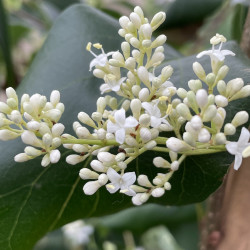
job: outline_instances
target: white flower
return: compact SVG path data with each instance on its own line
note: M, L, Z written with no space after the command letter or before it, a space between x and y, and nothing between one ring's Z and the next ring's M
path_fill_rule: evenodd
M198 54L197 57L197 58L201 58L202 56L206 55L210 56L212 60L217 61L224 61L225 57L226 56L228 55L235 56L235 53L231 52L233 51L227 50L221 50L223 42L222 40L218 49L215 49L214 44L212 46L212 50L203 51Z
M157 103L155 104L147 102L143 102L142 105L142 106L146 111L146 113L150 115L151 119L151 126L154 128L160 127L161 123L169 124L167 120L164 118L167 116L161 117L161 113L160 110L157 105L159 104Z
M115 137L117 142L121 144L123 144L125 139L125 133L126 133L125 129L128 128L136 127L138 125L138 121L133 117L131 116L127 118L126 118L124 109L119 109L121 110L116 111L114 115L114 118L116 123L113 123L113 122L109 120L107 124L107 132L110 133L115 133Z
M107 175L111 183L106 185L107 190L111 193L115 193L117 190L121 189L121 192L127 194L125 195L134 196L136 193L129 187L135 182L136 178L135 172L128 172L122 175L119 175L113 168L109 168L107 172Z
M89 71L91 71L93 67L97 65L103 67L105 66L108 60L108 56L110 56L114 53L116 52L112 51L114 52L110 52L106 54L105 53L102 47L98 47L96 48L100 48L102 52L100 55L96 55L92 50L91 52L91 44L90 42L87 46L87 50L95 57L90 63L90 66Z
M120 89L121 84L126 80L126 77L122 77L121 79L117 81L115 77L114 79L109 78L105 79L105 82L107 83L102 84L100 87L101 94L106 93L104 92L111 91L118 92Z
M226 146L226 147L227 150L230 154L235 155L234 169L237 170L238 170L242 162L242 153L246 147L247 148L250 144L249 142L250 134L249 132L244 126L241 131L241 133L238 142L229 142Z

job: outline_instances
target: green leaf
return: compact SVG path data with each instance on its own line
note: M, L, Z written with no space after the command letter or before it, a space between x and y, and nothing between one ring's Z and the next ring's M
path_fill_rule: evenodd
M92 196L83 195L82 188L84 181L79 179L78 174L83 165L87 166L89 162L75 166L70 166L65 163L65 156L71 152L62 151L63 157L59 163L46 168L40 166L40 159L35 160L21 164L16 164L13 159L15 155L23 151L24 145L19 140L0 143L1 160L0 167L1 184L0 195L0 218L1 222L0 235L0 249L30 250L35 242L47 232L76 219L111 214L131 206L131 198L121 194L110 194L103 188ZM78 112L83 110L91 114L95 109L95 104L99 94L100 80L93 77L89 71L89 62L93 58L85 49L87 42L99 42L103 44L105 51L113 51L119 49L121 38L117 35L118 25L117 21L98 11L84 5L75 5L63 13L54 24L43 47L35 59L27 75L18 90L19 94L25 93L32 94L37 92L48 96L53 89L58 89L62 95L62 100L66 108L62 120L66 127L66 133L72 133L72 122L76 119ZM203 200L218 187L232 157L225 157L227 154L209 156L189 157L172 178L172 190L160 199L152 199L153 202L164 204L185 204ZM174 67L176 76L171 79L178 86L186 85L188 80L194 76L191 72L193 57L173 60L180 57L179 53L167 46L166 57ZM137 167L139 172L145 172L152 176L158 171L152 169L152 155L146 154L129 167ZM233 66L231 76L242 76L245 69L249 66L249 62L240 54L230 62ZM237 102L232 110L249 107L249 99ZM227 116L232 117L232 112ZM233 44L235 50L237 46Z

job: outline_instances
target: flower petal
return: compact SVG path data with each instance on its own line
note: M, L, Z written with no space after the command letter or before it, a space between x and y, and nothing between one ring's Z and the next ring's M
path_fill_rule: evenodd
M116 124L112 123L114 122L108 121L107 126L107 132L110 133L114 133L121 128L120 127L118 124Z
M153 115L153 105L151 103L147 102L143 102L142 105L142 107L146 110L149 115Z
M113 185L115 184L119 184L121 177L114 169L110 167L107 172L107 175L109 179L112 183Z
M234 169L237 170L238 170L241 165L242 161L242 155L238 153L238 154L235 155Z
M154 128L158 128L161 124L162 118L158 118L154 116L151 116L151 126Z
M115 121L121 126L123 126L125 123L125 119L126 119L125 115L125 111L122 107L122 109L116 111L114 115Z
M208 51L203 51L199 53L199 54L195 57L200 58L205 55L209 55L209 57L212 53L212 50L206 50Z
M226 143L226 148L229 153L233 155L236 155L238 147L238 143L236 142L231 142L227 144Z
M105 93L107 91L111 90L111 89L108 84L105 83L101 85L100 88L101 94Z
M135 172L128 172L126 173L121 177L123 182L122 181L121 189L126 189L132 185L135 181L136 180L136 176Z
M115 138L118 143L123 144L125 140L125 129L123 128L121 128L115 132Z
M248 142L250 137L250 133L249 133L248 129L247 129L244 127L242 127L241 133L239 138L238 141L239 146L241 146L245 147L245 146Z
M134 117L130 116L127 118L126 118L124 126L126 128L136 127L138 124L138 122Z

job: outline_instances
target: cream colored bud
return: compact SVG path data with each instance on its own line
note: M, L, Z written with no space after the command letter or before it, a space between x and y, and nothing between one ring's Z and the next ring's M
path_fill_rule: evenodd
M183 88L178 88L177 91L177 95L182 99L186 98L187 94L187 91Z
M202 143L206 143L209 142L209 141L211 137L210 133L209 132L206 128L202 128L199 133L198 136L198 141Z
M202 66L199 62L194 62L193 65L193 69L194 73L198 76L197 77L203 81L205 81L206 77L206 74L204 68Z
M164 54L161 52L155 52L151 58L150 62L150 66L157 66L162 63L162 62L165 58Z
M134 47L138 49L140 48L140 42L137 38L133 37L131 39L130 37L129 43Z
M35 147L42 147L42 143L41 142L36 136L33 132L29 131L24 131L21 136L21 138L23 142L23 143L34 146ZM2 131L4 131L3 129Z
M208 86L213 86L213 85L215 81L215 74L211 73L210 73L206 76L206 80L205 80Z
M98 112L93 112L91 116L91 117L94 121L99 122L102 120L102 114Z
M130 14L130 19L131 21L137 29L139 29L141 25L141 19L139 15L137 13L133 12Z
M141 66L141 68L140 66L137 72L138 76L143 83L147 86L151 85L150 84L149 78L149 74L147 69L145 67Z
M49 119L54 122L58 122L61 117L62 113L60 110L56 109L52 109L44 113L44 117L48 118Z
M233 100L241 99L239 98L245 98L249 96L250 96L250 85L247 85L245 86L239 90L236 94L233 95L231 99L230 97L231 102Z
M140 57L140 51L135 49L132 51L132 55L137 61Z
M208 96L206 90L203 89L199 89L196 94L196 100L199 107L202 108L206 106L208 102Z
M245 148L242 153L243 158L246 158L250 156L250 146L249 146Z
M77 128L82 127L80 123L78 121L74 121L76 122L73 122L73 128L75 132Z
M109 102L109 106L114 110L116 110L118 105L117 103L117 99L115 97L111 97L113 98L110 98Z
M140 93L141 87L138 85L134 85L132 88L132 92L134 96L138 97L139 95L139 91Z
M107 105L106 100L104 97L99 97L97 100L97 112L103 113L106 106Z
M134 12L138 14L141 19L145 18L144 17L144 14L142 9L138 6L137 5L134 9Z
M147 141L151 140L152 137L151 134L150 130L147 128L141 128L140 131L140 136L143 142L147 142Z
M233 96L235 94L239 91L241 90L244 85L243 79L241 78L237 78L232 80L231 80L227 83L226 92L226 96L229 97Z
M121 108L122 107L125 111L129 111L128 110L130 106L130 101L129 100L125 100L122 104Z
M241 112L237 112L233 119L231 123L236 127L240 126L244 124L248 121L249 117L248 113L245 111L239 111Z
M179 103L181 104L177 105L176 109L179 115L183 117L187 120L189 120L193 117L192 116L189 109L187 105L183 103Z
M143 126L148 126L150 122L151 118L148 114L142 114L139 119L139 123Z
M134 70L136 66L136 62L135 58L131 57L129 57L125 62L125 67L128 69L133 71Z
M105 75L105 72L99 69L94 69L93 74L95 77L103 79Z
M159 135L159 130L155 128L151 128L153 129L150 129L152 138L153 139L157 138Z
M127 42L122 42L121 47L123 53L126 60L129 56L130 58L130 44Z
M144 175L139 175L137 179L137 180L140 186L141 185L142 186L151 188L152 186L151 182L149 181L148 176Z
M124 65L125 64L115 59L109 59L109 64L114 67L123 67Z
M12 120L14 123L19 124L21 123L22 119L22 117L19 111L17 110L13 110L9 116L10 120Z
M0 102L0 112L7 114L10 114L12 110L10 108L6 103L2 102Z
M219 70L217 74L217 75L216 79L219 80L221 80L225 78L229 70L229 67L225 65L223 65Z
M77 133L75 134L79 137L77 138L84 139L85 139L89 137L90 135L90 133L88 129L84 127L80 126L82 127L78 127L75 132Z
M139 99L143 102L147 101L147 100L149 97L149 92L148 88L142 88L139 93Z
M97 172L92 171L87 168L84 168L80 170L79 175L81 178L85 180L90 179L98 179L99 175L100 174L95 173Z
M188 150L192 149L191 148L187 143L179 139L174 137L170 137L166 142L166 146L171 150L175 152L180 152Z
M184 132L183 135L183 140L190 145L194 147L195 147L196 143L195 144L195 139L193 135L194 134L192 134L189 132Z
M165 21L166 15L164 12L160 12L156 14L155 14L150 24L152 28L153 32L155 30Z
M53 137L52 144L53 149L54 148L58 148L62 143L60 138L59 137L55 137L54 139Z
M226 107L228 104L228 99L225 97L221 95L216 95L215 98L215 102L218 107Z
M175 161L171 163L171 170L173 171L177 171L179 169L179 165L180 165L178 161Z
M226 137L224 133L217 133L214 138L214 141L216 145L224 145L226 142Z
M156 185L161 185L161 187L164 183L164 182L161 177L160 179L157 175L153 180L153 184Z
M138 99L133 99L130 104L130 107L134 117L137 119L139 118L141 110L141 101Z
M59 137L63 132L65 128L66 127L62 124L60 123L56 123L58 124L53 125L52 129L52 133L54 137Z
M125 137L125 143L130 146L133 147L138 146L138 144L136 140L136 139L131 136L129 136L129 135Z
M141 27L141 31L144 37L144 38L149 39L151 39L152 35L152 30L151 25L147 23L148 24L143 24Z
M84 157L79 155L73 154L71 155L70 155L66 157L66 162L71 165L75 165L83 161L84 159Z
M197 113L199 112L198 107L198 105L196 101L196 96L194 92L193 91L189 91L187 92L187 96L189 107L190 107Z
M174 129L169 123L167 124L163 123L165 124L161 124L158 128L162 133L162 131L169 132L174 130Z
M188 80L188 85L191 90L195 92L196 92L200 89L202 88L202 82L199 80L190 80L189 82Z
M201 119L200 116L196 115L194 116L193 116L190 122L191 125L194 130L200 130L202 128L203 124Z
M53 150L50 152L50 162L53 164L57 163L60 159L61 155L59 150L57 149Z
M91 127L94 127L95 129L96 126L94 122L89 116L88 114L84 112L80 112L79 114L78 112L78 119L83 123Z
M16 92L12 87L8 87L6 90L6 95L8 99L11 98L15 99L17 103L18 99Z
M152 40L144 40L142 41L142 45L144 48L148 48L151 47L152 42L150 41Z
M124 29L120 29L119 28L118 33L121 37L125 37L126 35L126 31Z
M98 160L105 163L105 162L107 163L111 163L115 161L115 155L112 154L108 152L99 152L97 156Z
M24 153L19 153L21 154L17 154L14 158L15 162L25 162L33 158L31 158L31 157Z
M136 28L134 24L130 21L128 24L128 31L131 33L135 33L136 32Z
M106 133L106 139L109 140L114 140L115 138L114 134L110 133Z
M161 157L156 157L153 159L153 163L156 167L161 168L170 168L170 163L168 161Z
M39 132L42 136L43 135L47 133L49 133L50 135L51 131L47 123L40 123Z
M215 105L209 105L207 109L205 111L202 117L202 120L205 122L211 121L216 115L217 113L217 109Z
M91 161L90 165L92 168L94 170L98 172L106 172L106 168L104 167L103 163L97 160L92 160L94 161Z
M17 105L18 105L17 101L13 98L9 98L8 100L7 98L7 105L12 109L17 109Z
M127 29L128 24L130 21L128 17L127 16L123 16L119 18L119 22L121 26L123 29Z
M51 93L50 97L50 101L54 106L59 103L60 99L60 92L57 90L53 90Z
M76 152L79 153L83 153L84 151L84 153L88 152L88 147L85 145L77 144L73 144L73 145L72 149Z
M161 78L162 82L164 82L170 78L172 76L173 72L173 68L170 66L165 66L161 71Z
M122 63L124 63L124 58L122 54L120 52L116 51L116 52L112 54L112 58Z
M156 148L157 144L156 141L152 140L153 141L149 141L147 144L146 143L144 147L149 150L152 150L155 146Z
M45 147L50 147L52 143L52 136L48 133L47 133L43 135L42 140Z
M56 109L60 111L62 114L64 112L65 108L64 104L63 103L59 103L56 105Z
M169 182L165 182L164 186L165 190L171 190L171 184Z
M2 129L4 130L0 130L0 140L5 141L11 140L15 139L21 135L19 134L6 129Z
M97 135L98 139L102 140L106 139L106 130L102 129L104 128L99 128L101 129L98 129L96 133L97 133Z
M152 191L151 195L154 197L160 197L164 195L165 191L163 188L156 188Z
M168 38L164 35L159 35L152 43L151 48L155 48L164 44L165 44L165 43L167 39Z
M226 95L226 86L227 86L225 82L222 80L220 80L217 84L217 89L220 94L224 96Z
M228 124L225 124L224 129L224 134L227 135L234 135L236 131L236 129L234 125L230 123L226 123Z
M98 180L99 184L103 186L104 185L109 181L107 180L109 180L107 175L105 174L101 174L100 176L99 174Z
M118 162L121 162L125 160L126 155L123 153L119 153L115 156L115 160Z

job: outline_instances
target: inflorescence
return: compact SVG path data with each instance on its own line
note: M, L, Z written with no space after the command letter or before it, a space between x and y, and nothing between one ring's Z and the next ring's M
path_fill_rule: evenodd
M91 155L98 157L90 162L90 166L80 170L80 177L87 181L83 188L85 195L91 195L104 185L111 194L118 191L132 197L132 202L136 205L140 205L146 202L150 196L157 197L163 196L165 192L171 189L170 178L188 155L208 154L227 151L235 156L234 167L237 171L241 164L242 158L250 155L249 131L243 127L238 142L230 142L227 137L236 133L236 128L246 123L249 117L246 111L237 112L231 122L224 124L226 113L225 108L230 102L250 95L250 85L245 85L241 78L233 79L227 82L223 81L230 68L224 64L225 56L235 56L233 52L221 49L226 40L224 36L217 34L211 39L212 49L198 54L197 59L206 55L210 56L212 72L207 74L199 62L193 62L193 70L197 78L188 81L189 90L178 88L170 81L174 69L169 65L162 68L159 76L155 72L165 59L163 46L166 41L166 35L160 35L154 39L151 34L165 21L165 13L161 12L157 13L150 22L144 15L140 7L136 7L129 17L124 16L119 19L121 27L118 34L126 40L121 43L121 52L117 51L105 53L100 43L92 44L88 42L87 49L95 58L90 62L90 71L94 68L93 75L98 78L103 79L104 83L100 86L101 95L114 91L118 98L106 95L97 99L97 110L89 116L85 111L78 114L79 121L74 121L73 126L76 136L64 133L64 125L58 122L64 110L64 106L60 101L60 93L56 90L51 93L50 101L40 94L31 95L23 94L20 103L14 89L10 88L6 89L7 103L0 102L0 139L4 141L11 140L21 136L22 142L28 145L23 152L15 156L15 161L22 162L42 156L41 166L45 167L52 163L57 163L61 156L58 147L62 144L66 148L75 152L66 158L67 163L74 165L82 162ZM127 172L127 166L146 151L153 151L167 153L165 158L159 156L154 158L152 166L159 169L159 173L151 180L144 174L137 176L135 172ZM164 137L162 132L174 132L175 137ZM116 155L109 152L113 148L118 149ZM97 54L92 51L92 47L102 52ZM121 74L121 68L127 71L127 75ZM213 94L216 88L219 94ZM179 130L184 127L184 134Z

